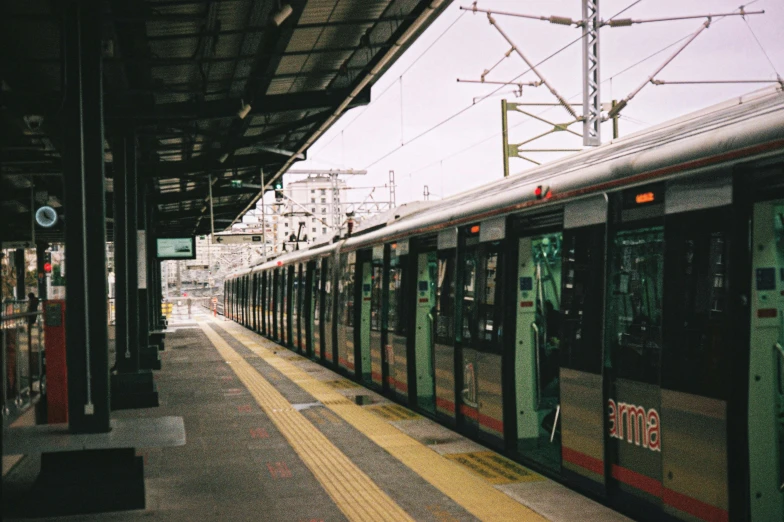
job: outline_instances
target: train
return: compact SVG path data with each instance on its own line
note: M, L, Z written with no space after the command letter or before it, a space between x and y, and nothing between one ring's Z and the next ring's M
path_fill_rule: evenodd
M317 246L285 254L226 278L223 305L227 317L499 452L640 520L784 520L784 111L784 90L778 86L751 93L437 202L401 207L385 220Z

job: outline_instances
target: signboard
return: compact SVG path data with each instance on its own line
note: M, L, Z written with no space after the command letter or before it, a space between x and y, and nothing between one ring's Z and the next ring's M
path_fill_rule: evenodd
M263 239L261 234L234 234L228 235L213 235L213 243L220 244L242 244L246 243L250 244L255 243L262 243Z
M156 238L156 258L161 260L168 259L172 260L185 259L195 259L196 255L195 241L193 237L181 237L177 238Z

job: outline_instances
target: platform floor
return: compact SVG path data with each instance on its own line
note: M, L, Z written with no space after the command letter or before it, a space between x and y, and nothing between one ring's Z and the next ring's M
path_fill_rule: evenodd
M163 369L155 374L162 406L152 409L113 412L115 418L139 418L174 415L184 417L187 441L183 447L137 449L145 460L146 510L66 517L57 520L121 520L152 519L187 521L226 520L311 522L345 520L414 520L441 522L462 520L569 521L621 521L627 518L414 413L230 321L216 320L195 306L191 320L174 312L162 357ZM35 479L41 459L31 455L20 460L3 478L3 520L23 518L24 507L13 501ZM357 404L356 395L365 396L362 406Z

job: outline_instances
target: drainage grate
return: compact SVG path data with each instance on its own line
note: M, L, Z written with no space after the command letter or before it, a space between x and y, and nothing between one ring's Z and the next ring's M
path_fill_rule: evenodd
M406 420L417 418L419 416L411 411L401 406L394 404L385 404L381 405L367 407L366 409L379 416L387 420L393 421Z
M325 384L335 389L340 389L359 388L359 385L349 380L345 379L338 379L340 380L324 381L324 385Z
M478 452L451 454L443 455L448 459L455 461L495 485L506 484L521 482L531 482L544 480L544 478L518 464L495 453L490 451L486 452Z

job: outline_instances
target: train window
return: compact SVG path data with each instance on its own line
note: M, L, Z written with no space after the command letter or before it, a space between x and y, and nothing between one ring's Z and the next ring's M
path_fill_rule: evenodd
M383 259L372 259L371 306L371 329L374 331L380 331L382 328L382 318L381 309L383 284Z
M395 248L392 248L390 258L389 285L388 325L388 331L398 335L405 336L408 330L405 319L406 307L406 302L402 284L403 284L405 265L403 257L397 255Z
M480 278L482 293L478 308L478 319L479 321L477 331L480 340L485 341L492 341L494 337L495 315L496 275L497 274L498 252L487 252L482 258L482 269L480 272Z
M659 384L662 343L662 323L664 251L663 244L664 240L663 227L655 226L616 232L612 245L612 253L609 266L607 324L606 338L609 345L609 350L616 376L650 384Z
M601 373L601 332L603 299L604 245L605 225L598 225L564 231L562 282L562 305L561 309L563 322L560 334L561 365L564 367L597 374Z
M455 338L454 325L455 289L455 276L454 272L455 260L455 253L453 248L452 250L439 252L437 286L436 313L436 343L451 345Z
M662 386L668 389L727 400L728 364L731 335L728 313L728 279L726 274L729 249L726 232L729 228L728 213L720 209L715 209L667 216L665 223L666 249L665 253L664 326L664 341Z
M459 315L462 319L461 332L462 338L458 340L470 345L477 336L475 330L478 322L477 315L475 288L477 269L476 251L465 252L461 265L462 274L461 311Z
M502 318L500 307L496 307L496 302L501 302L497 280L499 272L499 254L500 242L471 245L471 237L465 240L466 248L462 253L458 262L462 270L460 288L461 294L457 301L462 307L455 311L455 317L461 326L459 341L474 348L500 352L501 344L497 342L502 338L501 322Z
M339 279L340 291L338 298L338 323L348 326L354 326L354 280L355 264L349 262L349 256L344 253L341 257L342 272Z

